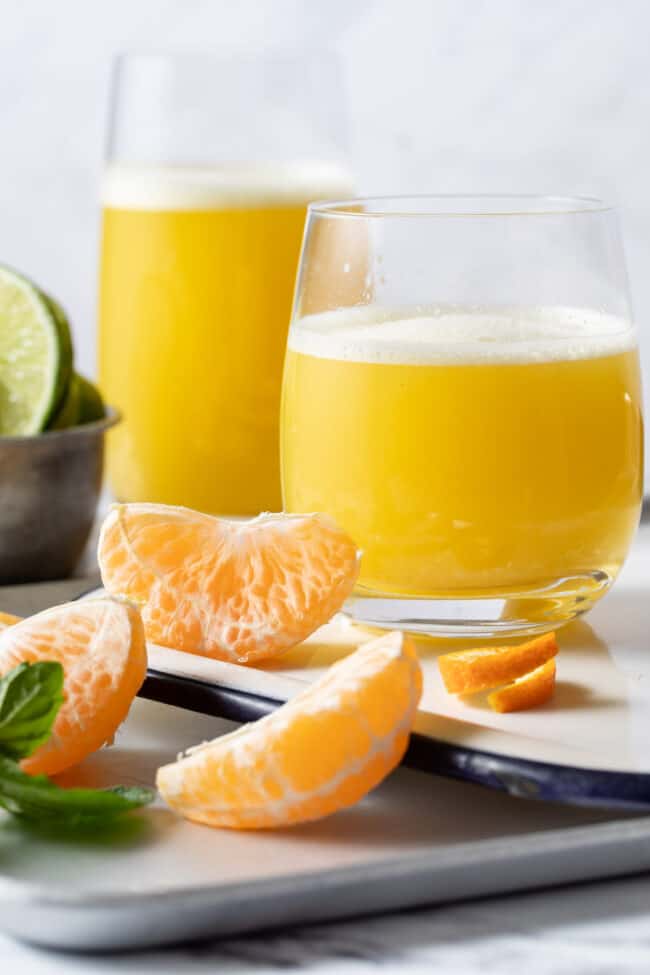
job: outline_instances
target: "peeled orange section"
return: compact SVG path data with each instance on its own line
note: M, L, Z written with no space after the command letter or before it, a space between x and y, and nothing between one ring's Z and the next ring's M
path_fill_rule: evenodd
M54 774L74 765L112 739L118 727L126 717L130 706L146 675L146 656L143 627L137 607L108 597L66 604L50 609L0 630L0 674L4 674L22 662L59 661L64 670L64 701L57 715L50 738L21 764L25 772Z
M555 687L556 666L553 657L543 665L488 695L488 703L493 710L502 713L529 709L545 703L552 697Z
M0 612L0 631L6 627L14 625L16 623L20 622L21 618L5 612Z
M447 691L458 694L469 694L495 687L520 677L539 667L557 654L559 649L553 632L516 646L494 647L457 651L443 655L438 658L438 666Z
M187 818L207 825L244 829L275 827L320 818L356 802L373 788L398 764L406 748L422 686L421 670L411 640L398 632L368 643L333 666L319 680L270 715L231 734L196 747L178 761L158 769L157 787L170 806Z
M249 522L228 521L179 507L139 503L113 506L101 530L98 555L104 585L110 593L126 596L141 605L147 638L162 645L223 660L249 662L272 656L300 642L338 611L351 591L358 575L359 557L355 544L328 516L318 514L300 515L264 514Z

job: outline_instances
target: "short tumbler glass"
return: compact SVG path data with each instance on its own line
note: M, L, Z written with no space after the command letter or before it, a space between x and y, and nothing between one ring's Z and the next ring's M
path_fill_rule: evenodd
M359 583L346 608L354 619L372 625L448 637L511 636L548 631L588 610L611 586L625 558L638 523L642 494L642 425L639 357L629 304L625 264L615 211L596 199L472 196L366 199L312 205L309 209L284 374L281 444L284 505L289 512L326 511L355 539L363 553Z

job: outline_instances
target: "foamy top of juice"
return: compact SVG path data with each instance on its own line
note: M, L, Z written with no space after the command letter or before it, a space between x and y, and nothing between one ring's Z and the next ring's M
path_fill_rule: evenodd
M570 307L508 308L487 309L452 306L394 311L379 310L370 306L306 316L293 322L288 343L292 350L316 357L346 361L393 364L465 364L522 363L591 358L619 353L636 346L635 328L628 320L601 312Z
M309 201L350 195L353 190L351 178L344 168L334 162L300 161L292 163L232 163L215 166L154 166L130 164L108 164L102 182L102 202L105 207L142 210L196 210L230 208L250 208L268 205L305 204Z

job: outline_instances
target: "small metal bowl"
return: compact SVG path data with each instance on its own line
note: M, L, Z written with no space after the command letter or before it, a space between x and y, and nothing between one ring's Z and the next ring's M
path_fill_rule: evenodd
M65 578L71 574L80 558L91 532L102 482L105 432L119 421L119 413L109 407L101 420L61 430L28 437L0 437L0 585Z

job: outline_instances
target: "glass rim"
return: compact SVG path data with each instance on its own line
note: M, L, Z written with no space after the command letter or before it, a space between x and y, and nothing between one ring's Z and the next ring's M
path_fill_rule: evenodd
M343 200L321 200L310 203L308 207L309 213L322 216L366 219L387 218L477 218L563 216L612 212L617 208L600 198L576 195L470 193L466 194L430 194L365 196ZM359 210L362 205L372 205L372 210Z

